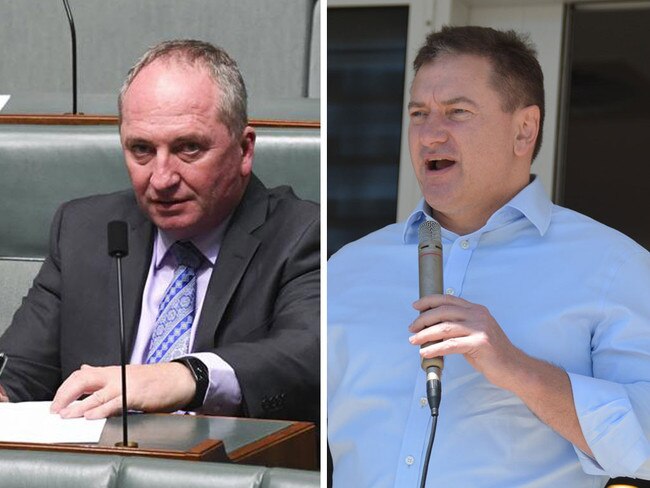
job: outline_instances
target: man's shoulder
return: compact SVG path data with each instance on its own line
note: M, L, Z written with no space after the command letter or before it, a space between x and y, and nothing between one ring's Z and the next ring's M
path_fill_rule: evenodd
M137 225L148 219L138 205L133 190L124 190L113 193L94 195L71 200L61 205L55 217L65 229L75 232L97 232L98 228L104 229L107 223L114 220L126 221L133 225Z
M554 205L551 223L551 229L556 228L564 233L568 229L572 229L571 233L579 234L588 239L626 248L631 250L646 251L643 247L631 238L620 231L611 227L577 211L556 205Z
M283 185L271 188L266 188L269 202L269 209L271 213L275 212L279 212L291 214L298 214L315 217L319 215L320 211L320 206L316 203L312 201L302 199L298 197L290 186Z
M129 189L106 194L100 194L83 197L71 200L63 204L63 208L67 211L72 212L85 212L89 211L101 213L104 212L115 213L116 210L128 210L137 207L137 203L134 192Z
M320 207L317 203L299 198L290 186L281 186L268 188L255 176L250 182L242 201L235 214L234 220L246 228L260 230L274 227L276 232L289 229L300 229L317 224L320 220Z
M404 222L398 222L383 227L345 245L332 255L329 262L337 265L339 262L344 263L349 260L356 260L364 256L374 259L383 255L387 256L395 253L396 249L406 248L403 238Z
M281 247L290 247L292 242L300 241L303 236L307 236L310 242L320 236L320 209L316 203L300 199L294 193L290 187L284 186L272 188L267 188L256 178L252 178L242 200L232 218L227 235L240 236L244 233L252 235L268 244L276 243Z

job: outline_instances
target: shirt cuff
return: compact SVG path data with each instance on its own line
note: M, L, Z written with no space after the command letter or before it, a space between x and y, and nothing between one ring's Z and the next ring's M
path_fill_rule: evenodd
M203 362L207 367L209 371L209 384L202 407L197 410L197 413L217 415L236 416L241 414L241 402L242 398L241 389L233 369L226 361L216 354L207 352L195 353L188 355L195 357Z
M591 458L574 446L582 467L586 474L635 477L637 471L650 456L650 445L636 416L623 385L605 380L569 373L576 411L583 434L596 459Z

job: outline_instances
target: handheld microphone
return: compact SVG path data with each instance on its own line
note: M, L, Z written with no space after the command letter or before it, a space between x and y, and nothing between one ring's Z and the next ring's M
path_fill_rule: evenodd
M419 265L419 292L420 298L433 294L443 294L443 275L441 229L439 224L434 221L424 221L419 227L418 261ZM441 395L441 376L444 363L442 356L432 358L422 358L421 367L426 373L426 386L428 403L433 416L437 416ZM421 348L431 344L426 342Z
M123 221L110 221L107 226L107 232L108 252L109 256L116 258L119 313L120 327L121 365L122 402L123 436L123 441L116 443L116 447L138 447L137 442L128 442L127 406L126 365L126 356L123 301L123 291L121 265L121 258L128 256L128 231L127 224Z

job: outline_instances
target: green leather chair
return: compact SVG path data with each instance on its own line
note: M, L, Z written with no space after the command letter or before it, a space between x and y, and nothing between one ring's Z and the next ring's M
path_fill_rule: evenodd
M126 456L18 450L0 450L0 485L4 488L142 488L154 487L159 488L314 488L320 486L319 472L219 463L169 460L134 456Z
M6 328L47 252L50 222L60 203L79 197L110 192L131 187L125 170L117 126L0 125L0 253L0 334ZM257 138L254 171L267 186L291 185L299 197L320 202L320 130L312 128L273 128L257 128ZM314 103L306 103L304 109L313 112Z

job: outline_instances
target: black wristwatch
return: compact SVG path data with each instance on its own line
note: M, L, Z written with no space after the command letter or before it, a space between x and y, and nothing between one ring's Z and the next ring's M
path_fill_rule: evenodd
M209 372L207 366L202 361L195 357L191 356L187 356L175 359L171 362L176 362L181 363L187 367L191 372L196 382L196 390L193 399L182 409L187 410L194 410L199 408L203 405L207 389L209 385Z

